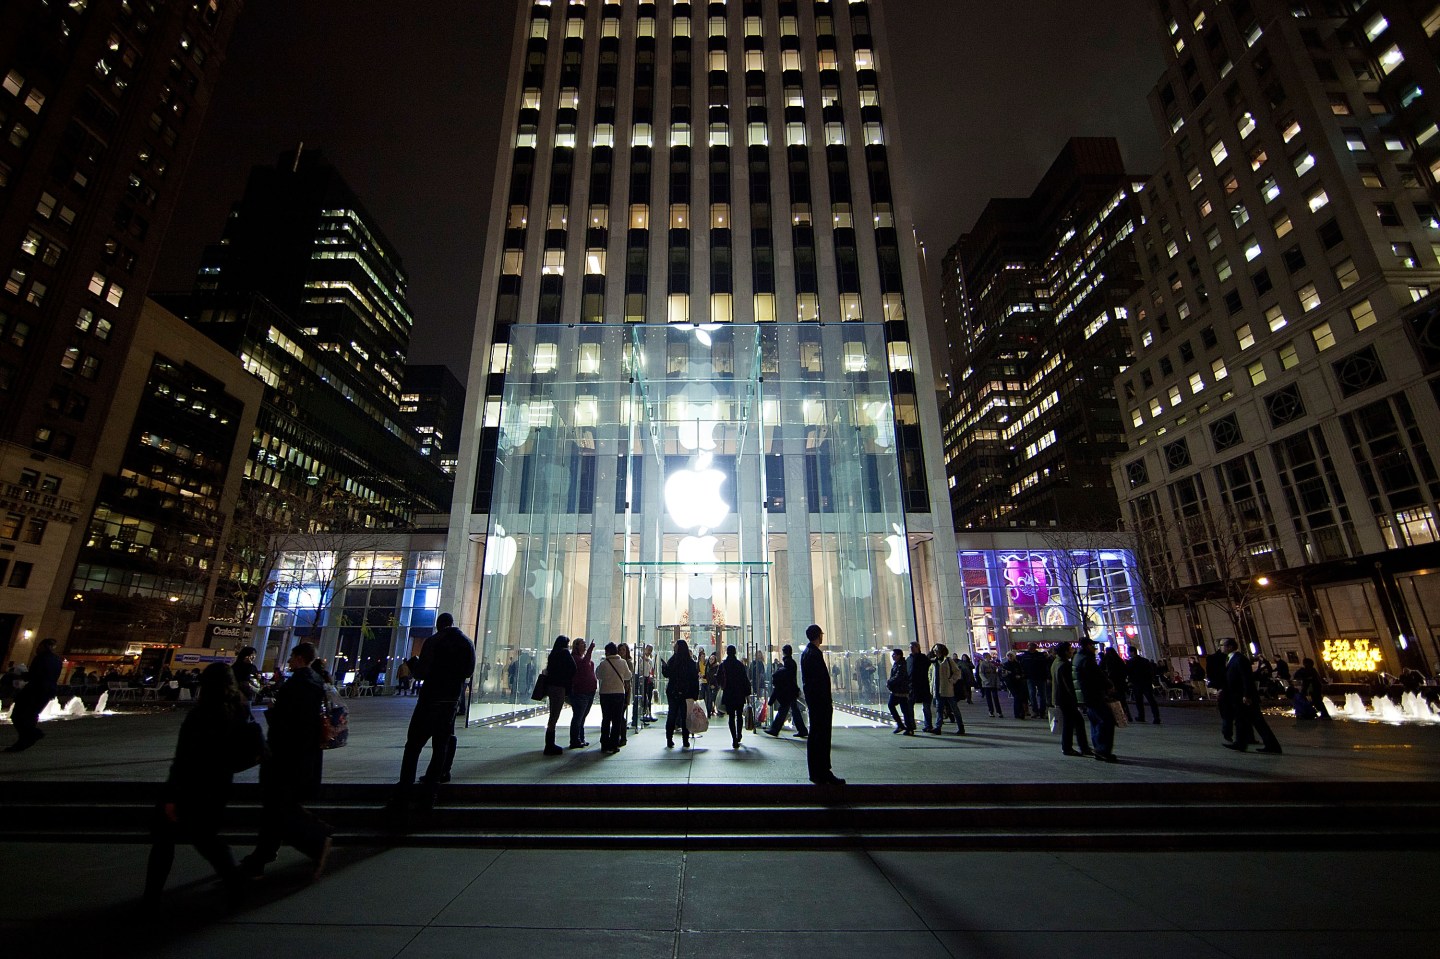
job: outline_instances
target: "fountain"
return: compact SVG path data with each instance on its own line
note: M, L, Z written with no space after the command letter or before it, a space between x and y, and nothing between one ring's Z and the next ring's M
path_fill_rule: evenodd
M108 710L108 691L101 693L93 710L86 709L81 697L73 696L61 707L58 697L50 700L39 714L38 721L43 722L54 720L64 720L116 714ZM0 722L10 723L14 705L0 714Z
M1396 724L1413 723L1440 724L1440 711L1419 694L1411 692L1404 693L1398 705L1386 696L1374 696L1368 708L1360 694L1352 692L1345 694L1343 703L1332 709L1332 716L1345 719Z

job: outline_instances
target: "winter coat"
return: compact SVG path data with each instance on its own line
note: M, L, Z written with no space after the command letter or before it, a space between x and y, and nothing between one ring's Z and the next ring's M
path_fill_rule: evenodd
M899 696L909 696L911 691L910 676L907 663L903 660L893 663L889 678L887 682L887 689L893 694Z
M931 663L930 659L922 653L912 653L907 660L910 687L913 698L919 701L929 700L931 694L930 673Z
M552 649L548 657L545 672L546 685L550 687L562 687L567 695L571 692L576 670L575 662L571 653L567 648Z
M418 697L421 702L457 701L462 697L465 681L473 675L476 662L475 647L462 631L452 625L436 632L425 641L414 675L424 681Z
M743 708L751 692L751 686L746 666L734 657L727 657L721 664L720 669L725 677L722 700L727 712L734 712Z
M980 687L984 689L997 690L1001 689L999 664L993 658L988 660L982 659L977 666L977 672Z
M936 692L939 697L945 699L954 698L957 694L957 688L964 689L959 684L961 677L961 667L953 658L947 658L936 663Z
M699 695L699 677L697 664L688 654L682 655L676 654L664 663L662 669L663 674L668 681L666 696L669 701L681 701L687 699L697 699Z
M632 679L633 673L628 663L618 655L605 655L602 661L595 669L595 674L598 680L599 695L625 694L626 683Z
M800 692L798 680L798 666L792 655L783 658L773 677L774 700L779 703L793 703L798 700Z

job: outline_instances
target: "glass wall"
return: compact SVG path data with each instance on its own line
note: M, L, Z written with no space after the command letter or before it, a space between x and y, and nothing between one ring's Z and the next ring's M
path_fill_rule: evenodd
M976 653L993 652L1003 656L1009 650L1026 648L1030 642L1051 643L1088 636L1102 647L1138 646L1152 659L1157 655L1131 549L1066 548L1048 549L1010 548L960 551L960 571L964 593L968 635L957 646Z
M444 564L444 550L406 548L376 549L373 535L353 534L347 537L320 537L328 548L294 549L281 554L258 616L257 647L267 644L266 668L270 668L278 655L283 665L282 651L301 639L315 642L337 681L354 672L352 679L379 677L382 682L392 677L398 662L418 653L425 639L434 631Z
M506 376L502 405L492 416L499 437L477 633L482 661L502 666L483 674L479 699L492 706L528 703L529 688L557 634L653 646L662 660L678 637L711 650L718 641L769 665L786 642L800 650L808 623L824 625L839 700L856 699L861 691L857 657L916 636L909 549L901 493L884 326L864 323L513 326L504 353Z

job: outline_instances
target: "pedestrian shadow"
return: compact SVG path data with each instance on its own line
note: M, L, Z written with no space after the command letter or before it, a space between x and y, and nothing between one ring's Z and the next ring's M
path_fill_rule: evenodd
M62 956L66 954L59 922L68 930L105 930L103 954L109 957L152 957L160 948L184 941L214 926L238 920L250 912L281 901L315 886L312 861L298 857L244 887L238 895L231 895L217 877L208 876L168 886L157 911L142 905L143 867L135 874L134 896L84 908L68 901L58 913L38 917L28 925L5 927L3 937L5 955L21 957ZM386 851L383 847L343 847L338 847L325 876L338 875ZM237 849L249 843L250 836L236 843Z

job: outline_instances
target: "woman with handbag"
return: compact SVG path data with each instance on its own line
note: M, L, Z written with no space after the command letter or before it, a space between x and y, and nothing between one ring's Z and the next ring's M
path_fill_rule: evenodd
M681 731L683 748L690 748L690 732L688 722L688 700L698 699L700 690L698 667L689 651L688 643L684 639L675 641L673 656L662 665L662 672L667 681L666 691L667 705L666 730L667 748L674 748L674 732L677 728Z
M147 863L144 899L147 906L156 908L172 866L177 842L187 838L227 884L235 885L242 881L229 846L218 835L235 773L259 764L265 746L261 727L253 720L230 664L212 662L201 674L196 701L181 725L174 760L152 826L152 846Z
M545 737L544 755L561 755L564 750L555 743L556 729L559 717L570 695L576 670L576 665L570 650L570 642L568 636L560 635L556 640L547 660L546 669L540 678L545 684L549 709L549 714Z

